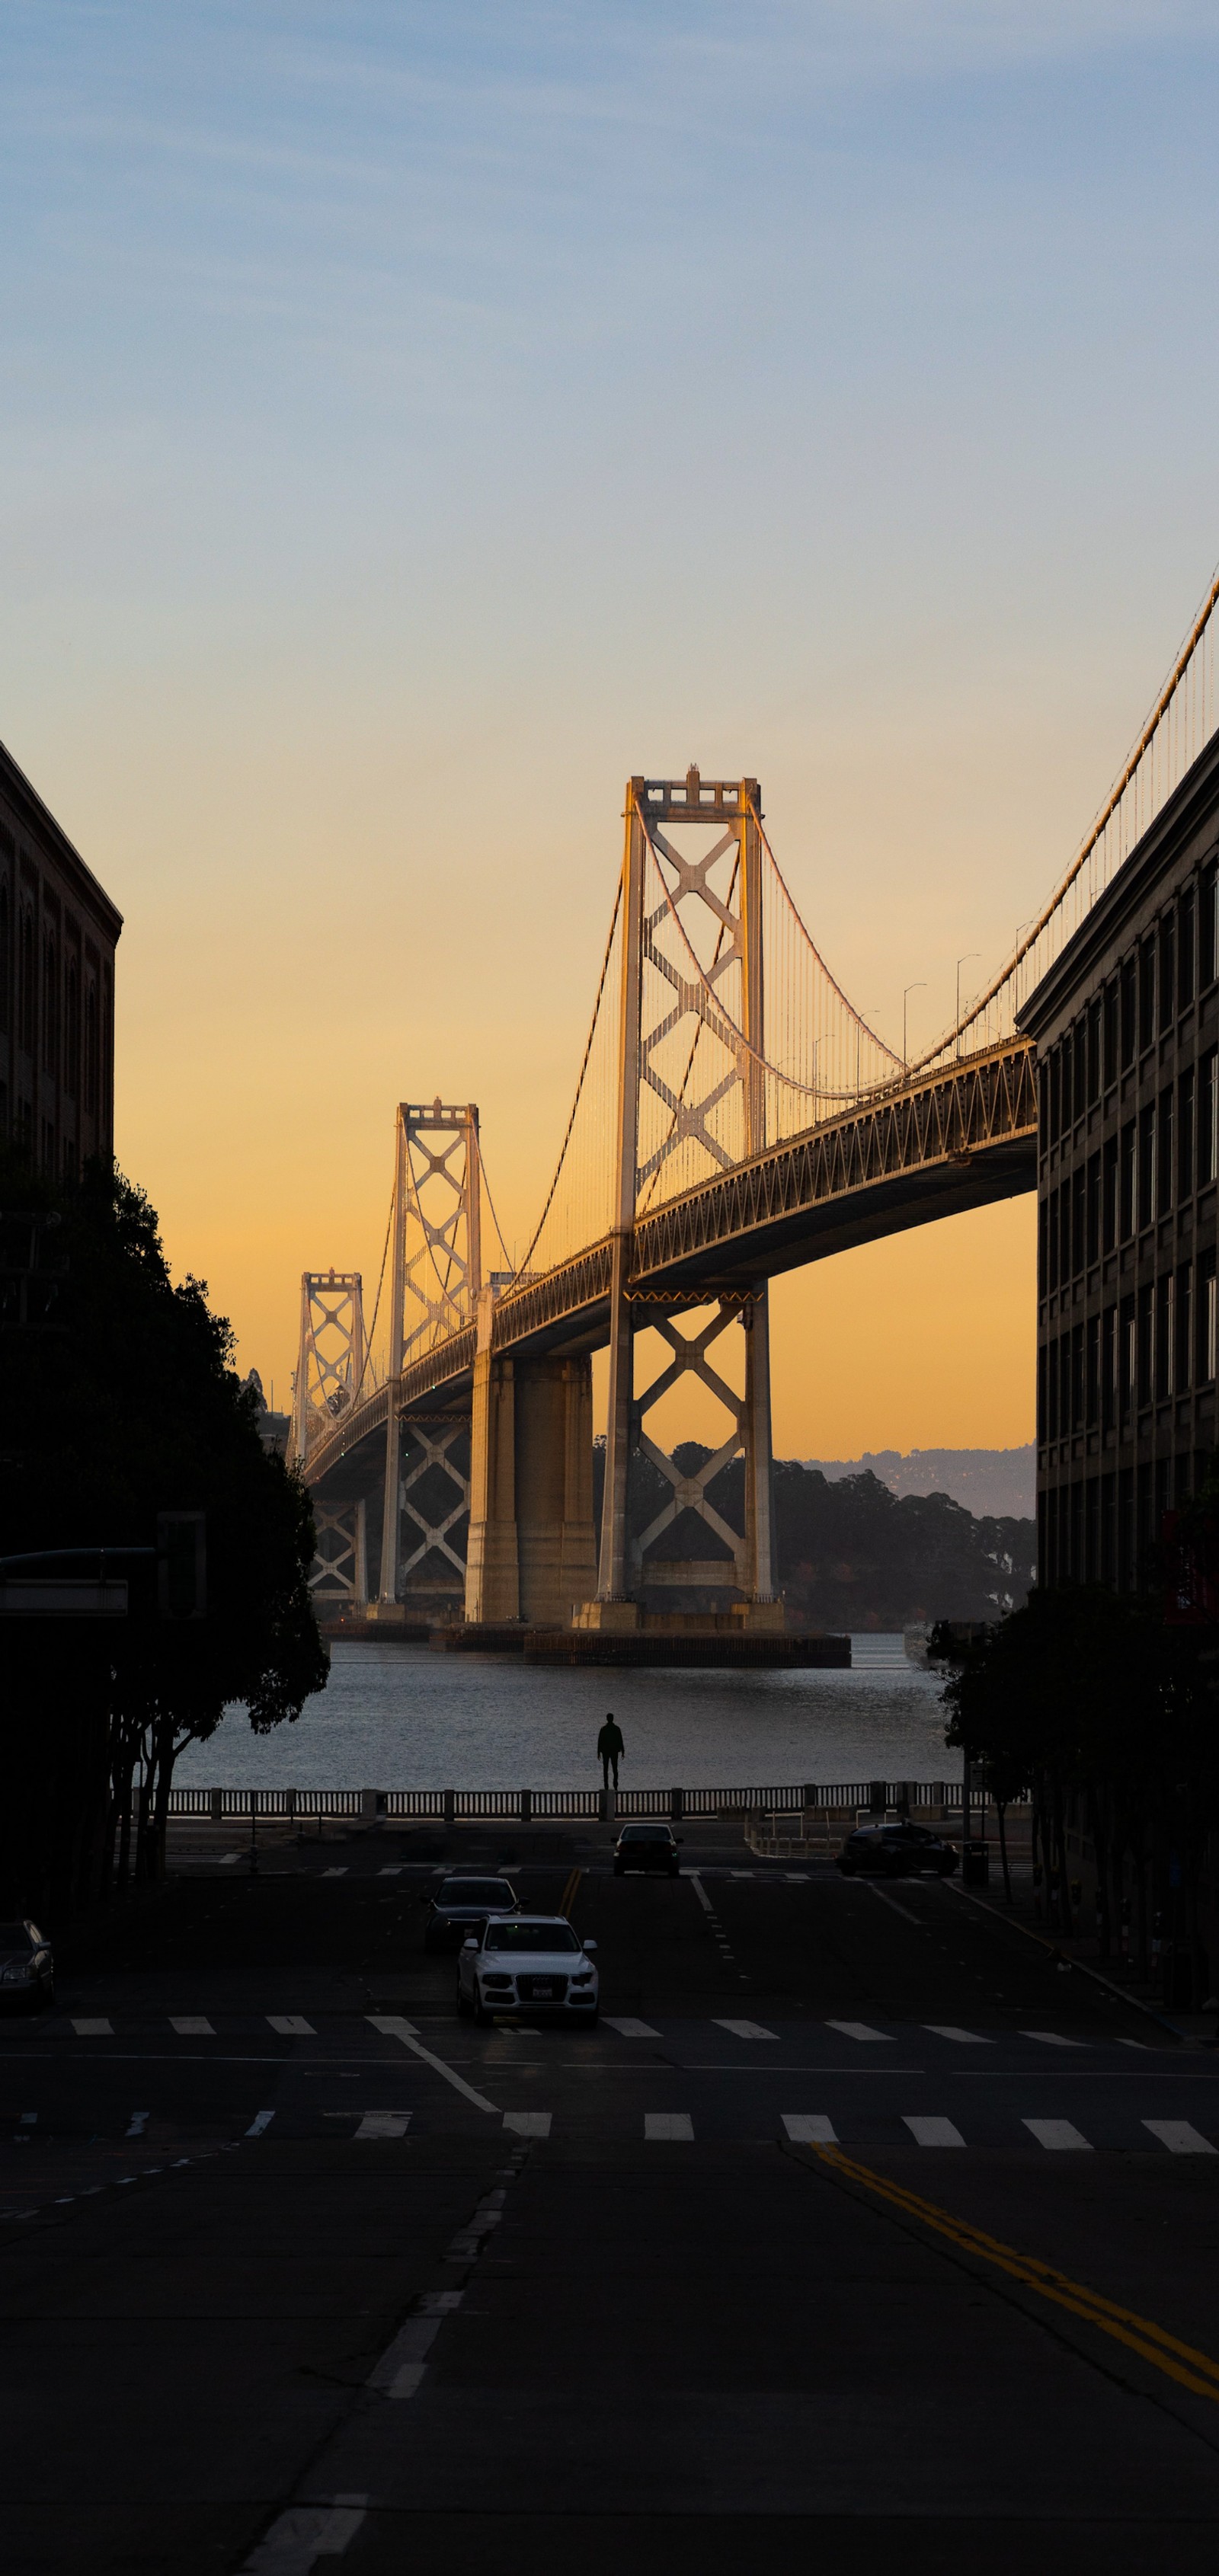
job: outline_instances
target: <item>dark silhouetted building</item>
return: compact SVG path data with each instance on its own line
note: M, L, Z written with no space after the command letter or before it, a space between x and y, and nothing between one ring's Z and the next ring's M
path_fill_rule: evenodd
M0 1136L22 1144L39 1167L56 1177L75 1174L85 1156L113 1152L113 1055L115 950L123 919L12 758L0 744Z
M1200 755L1026 1004L1019 1024L1037 1043L1040 1130L1037 1395L1039 1579L1045 1584L1070 1579L1129 1586L1167 1511L1191 1491L1216 1441L1216 1176L1219 1159L1219 916L1219 737Z

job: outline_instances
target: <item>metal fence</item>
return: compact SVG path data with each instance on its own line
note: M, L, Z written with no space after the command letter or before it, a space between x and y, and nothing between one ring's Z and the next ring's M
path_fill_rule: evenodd
M961 1811L963 1785L959 1782L890 1781L750 1787L621 1788L615 1793L593 1789L462 1789L174 1788L169 1799L170 1818L225 1823L232 1821L421 1820L445 1822L631 1819L705 1820L909 1810ZM988 1803L974 1790L971 1802L978 1812Z

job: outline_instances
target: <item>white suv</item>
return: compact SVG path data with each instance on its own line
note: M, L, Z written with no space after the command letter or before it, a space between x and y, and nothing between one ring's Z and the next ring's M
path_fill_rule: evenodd
M466 1939L459 1955L456 1998L459 2015L472 2012L479 2023L486 2024L496 2015L526 2011L531 2018L549 2012L595 2025L599 2010L599 1979L590 1955L597 1946L593 1939L582 1944L565 1917L516 1916L488 1918L479 1936Z

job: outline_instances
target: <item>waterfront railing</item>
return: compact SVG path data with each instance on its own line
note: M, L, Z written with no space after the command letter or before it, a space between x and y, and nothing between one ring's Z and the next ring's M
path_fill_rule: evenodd
M871 1813L928 1811L940 1818L963 1811L962 1782L866 1781L842 1784L809 1783L772 1787L623 1787L614 1792L596 1788L372 1789L292 1787L178 1787L170 1791L169 1818L218 1823L256 1820L291 1823L346 1819L365 1822L434 1820L446 1824L483 1821L529 1822L650 1818L674 1821ZM971 1813L977 1817L989 1804L975 1788L970 1795Z

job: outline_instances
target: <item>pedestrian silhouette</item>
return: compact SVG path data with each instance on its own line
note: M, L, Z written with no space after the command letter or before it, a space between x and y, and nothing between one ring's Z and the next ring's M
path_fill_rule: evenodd
M599 1733L597 1741L597 1752L602 1762L604 1786L608 1789L610 1783L611 1765L613 1785L617 1790L619 1758L624 1755L624 1740L613 1715L609 1713Z

